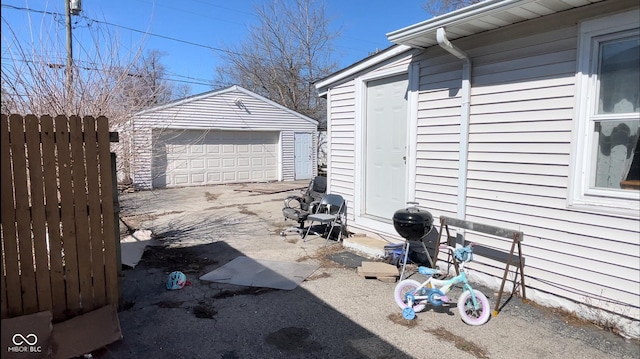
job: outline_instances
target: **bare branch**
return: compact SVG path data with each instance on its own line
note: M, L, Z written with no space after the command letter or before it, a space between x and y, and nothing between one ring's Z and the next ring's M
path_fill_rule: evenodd
M313 83L336 69L337 63L331 59L332 42L339 34L329 30L330 21L325 17L325 8L314 0L274 0L254 9L260 22L250 29L248 38L238 46L227 46L224 59L226 64L217 69L221 82L236 83L298 112L314 118L323 118L325 105L323 100L318 98Z

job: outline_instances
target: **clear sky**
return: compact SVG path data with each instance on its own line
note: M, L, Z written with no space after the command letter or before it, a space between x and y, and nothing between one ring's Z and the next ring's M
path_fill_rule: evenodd
M159 0L82 0L82 14L73 17L74 48L81 45L99 27L116 36L121 51L131 51L142 47L146 50L158 50L164 55L161 60L167 70L168 78L190 84L192 95L213 89L211 85L200 84L215 79L215 67L221 64L220 51L225 45L240 42L246 38L248 27L257 22L252 6L269 0L179 0L175 1ZM325 0L325 9L334 29L341 29L341 37L335 41L336 52L334 57L342 68L360 60L377 49L382 50L390 45L384 34L426 20L430 17L422 7L424 0ZM38 32L56 33L58 37L64 37L64 18L38 11L64 14L64 0L2 0L2 62L7 61L7 31L9 27L21 41L28 43L34 38L42 37ZM65 47L59 46L51 51L51 61L64 63ZM40 29L41 24L48 24L48 28Z

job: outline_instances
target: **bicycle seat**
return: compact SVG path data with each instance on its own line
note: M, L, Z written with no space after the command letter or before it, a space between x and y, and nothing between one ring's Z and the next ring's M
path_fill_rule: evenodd
M439 271L438 269L434 269L422 266L421 265L418 269L418 271L419 273L424 275L431 276L437 273L439 273Z

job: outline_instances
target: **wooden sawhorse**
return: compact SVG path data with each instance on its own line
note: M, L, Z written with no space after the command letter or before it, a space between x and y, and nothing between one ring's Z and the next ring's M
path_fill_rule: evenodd
M526 303L525 287L523 269L523 261L521 245L523 238L523 232L473 222L444 216L440 216L440 235L442 239L444 227L446 234L446 241L439 240L439 244L445 244L454 247L452 240L449 230L449 226L464 229L475 232L513 240L512 241L511 249L508 257L495 308L493 312L494 317L498 315L504 289L510 266L512 265L514 252L517 246L517 257L516 279L519 271L520 275L520 285L522 293L522 300ZM436 246L434 260L437 261L440 246ZM457 264L454 260L456 274L459 274L459 269ZM514 293L516 289L514 283Z

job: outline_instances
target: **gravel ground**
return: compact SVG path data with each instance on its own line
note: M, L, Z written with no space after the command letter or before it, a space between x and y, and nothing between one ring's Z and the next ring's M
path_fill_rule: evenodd
M247 191L248 185L218 186L123 193L120 199L123 219L132 229L150 229L162 246L148 247L138 267L123 270L120 311L119 316L124 339L92 354L99 358L431 358L443 356L453 358L640 358L640 346L636 343L566 315L512 298L498 315L482 326L472 327L462 322L454 305L417 313L417 320L406 322L393 299L394 284L361 277L354 270L327 259L326 255L344 250L339 243L323 248L324 238L302 242L297 235L279 236L280 229L296 223L285 223L281 213L284 198L298 190L268 194ZM254 258L319 264L320 268L297 288L289 291L199 281L200 276L225 264L240 255ZM180 290L168 292L164 286L168 273L174 270L182 270L193 284ZM479 287L493 303L495 297L491 291Z

